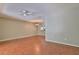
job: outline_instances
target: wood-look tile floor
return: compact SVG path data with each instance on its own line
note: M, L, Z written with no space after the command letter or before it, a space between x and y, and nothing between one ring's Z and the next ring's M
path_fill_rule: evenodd
M46 42L44 36L34 36L26 38L12 40L8 41L0 42L0 54L3 55L79 55L79 48L78 47L74 47L61 44L54 43L48 42Z

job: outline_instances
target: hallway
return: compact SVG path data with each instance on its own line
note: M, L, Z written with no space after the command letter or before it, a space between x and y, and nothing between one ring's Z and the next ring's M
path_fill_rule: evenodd
M40 54L45 55L62 55L67 54L65 55L70 54L68 55L72 54L76 55L74 54L78 55L79 53L79 48L65 45L55 43L47 42L45 41L44 36L41 36L37 35L39 36L34 36L30 37L26 38L28 37L25 38L12 40L8 41L0 42L0 54L3 55L7 55L5 54L10 55L24 55L22 54L27 55L42 55Z

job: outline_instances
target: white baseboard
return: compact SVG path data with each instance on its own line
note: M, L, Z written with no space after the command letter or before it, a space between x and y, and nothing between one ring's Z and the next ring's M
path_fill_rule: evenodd
M1 41L5 41L17 39L28 37L35 36L34 34L32 35L28 35L17 37L9 38L0 40Z
M62 42L54 41L45 39L47 40L45 41L52 42L62 44L70 46L77 47L79 48L79 46L78 45L70 44Z
M16 37L5 39L0 40L1 41L5 41L17 39L22 38L34 36L37 36L34 34L30 35L28 35L17 37ZM66 43L54 41L45 39L45 40L49 42L53 42L66 45L77 47L79 47L78 45L75 45Z

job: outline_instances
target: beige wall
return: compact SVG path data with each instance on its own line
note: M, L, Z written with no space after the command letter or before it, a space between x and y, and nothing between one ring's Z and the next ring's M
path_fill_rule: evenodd
M32 23L24 22L26 21L13 20L4 19L0 19L0 32L3 32L1 33L0 34L0 39L5 39L18 37L22 36L35 35L35 27ZM2 30L1 31L1 29L2 29Z
M2 20L0 20L0 39L2 39Z

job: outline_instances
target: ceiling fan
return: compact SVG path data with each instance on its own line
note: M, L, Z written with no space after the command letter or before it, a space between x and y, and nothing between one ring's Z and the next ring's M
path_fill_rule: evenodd
M36 12L34 12L27 10L21 10L20 13L20 15L27 16L32 16L36 15Z
M19 15L20 15L29 19L35 19L33 18L37 19L35 18L39 19L37 18L42 19L43 17L43 15L39 12L35 11L28 9L30 10L26 9L21 10L23 9L19 10Z

